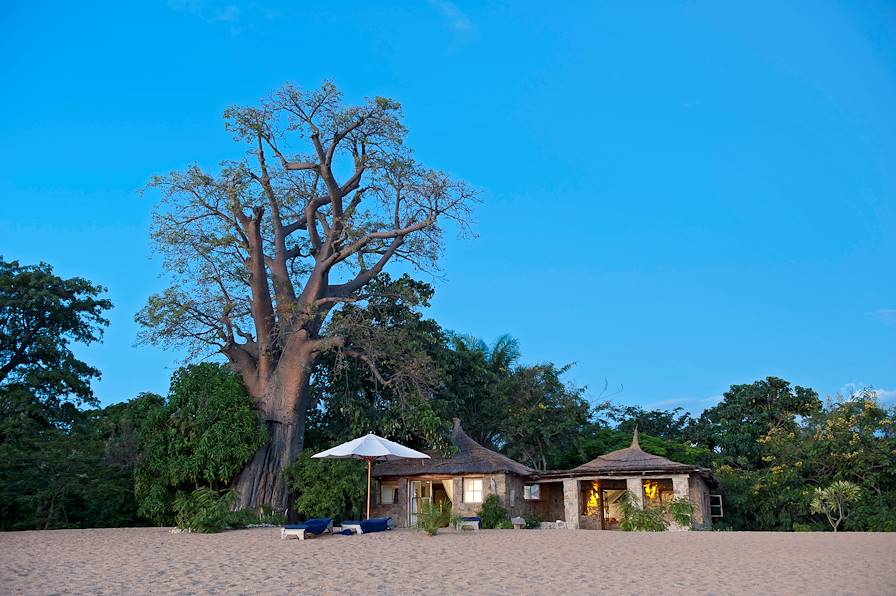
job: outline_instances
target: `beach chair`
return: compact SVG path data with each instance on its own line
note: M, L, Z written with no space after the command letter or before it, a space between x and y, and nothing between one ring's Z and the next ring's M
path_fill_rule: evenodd
M391 517L383 517L379 518L373 518L366 520L345 520L342 524L342 528L352 530L359 534L378 532L390 530L394 527Z
M310 535L318 536L331 531L333 522L332 518L312 518L300 524L285 525L281 529L281 539L285 539L291 536L296 536L298 539L303 540Z
M468 527L474 530L479 530L481 521L479 517L473 516L468 517L462 517L459 525L459 529L463 530L464 528Z

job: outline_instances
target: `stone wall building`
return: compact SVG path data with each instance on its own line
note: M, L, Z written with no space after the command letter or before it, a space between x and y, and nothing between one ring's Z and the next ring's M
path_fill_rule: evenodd
M495 493L512 516L535 513L535 504L524 502L523 489L535 474L534 470L503 455L482 447L464 432L458 419L454 419L451 441L457 451L449 458L435 451L427 451L432 459L405 459L378 463L374 466L373 475L377 482L376 492L372 512L372 516L391 516L398 527L414 526L416 514L423 502L430 501L437 504L446 501L450 502L453 511L462 516L475 516L486 497Z
M643 507L682 497L690 498L694 510L690 527L697 529L711 528L710 491L718 485L709 470L676 462L644 452L640 447L636 430L630 447L603 455L572 470L540 472L479 445L463 431L459 420L455 419L451 440L457 451L447 458L437 452L428 452L429 460L399 460L379 463L374 466L373 475L377 481L372 516L391 516L398 527L415 526L417 511L424 502L448 502L455 513L464 516L475 516L486 497L495 493L511 516L536 515L546 522L560 522L567 528L612 530L618 528L620 518L619 501L629 490Z

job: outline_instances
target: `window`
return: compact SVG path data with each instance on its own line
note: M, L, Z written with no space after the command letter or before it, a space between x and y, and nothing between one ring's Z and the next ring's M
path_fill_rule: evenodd
M398 481L382 481L379 483L380 491L380 504L389 505L397 503Z
M524 486L524 500L540 500L540 485L536 484L529 484Z
M644 502L646 507L667 505L674 500L674 493L673 484L671 479L660 479L656 480L646 480L642 481Z
M719 518L723 517L722 496L717 494L713 495L709 495L710 501L710 513L711 517L715 518Z
M463 482L464 488L464 503L482 503L482 486L483 480L480 478L464 478Z

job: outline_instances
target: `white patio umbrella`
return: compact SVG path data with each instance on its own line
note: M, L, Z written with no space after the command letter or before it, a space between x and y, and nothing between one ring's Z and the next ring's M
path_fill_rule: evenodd
M405 458L412 458L421 459L431 457L423 453L412 449L370 433L314 455L313 458L353 458L366 460L368 467L367 506L367 519L370 519L370 504L372 465L375 460L391 460Z

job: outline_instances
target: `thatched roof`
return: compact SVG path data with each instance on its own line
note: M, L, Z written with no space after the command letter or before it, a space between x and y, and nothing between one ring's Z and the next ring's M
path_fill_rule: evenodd
M636 427L630 447L618 450L602 455L563 474L573 476L597 474L654 473L699 473L708 479L712 479L711 471L691 464L685 464L672 461L666 458L645 452L640 447L638 439L638 431Z
M457 449L451 457L444 457L439 451L425 451L432 459L405 459L376 463L373 469L373 477L432 475L487 474L496 473L510 473L526 477L536 473L532 469L501 454L482 447L464 432L458 418L453 418L454 425L450 440Z

